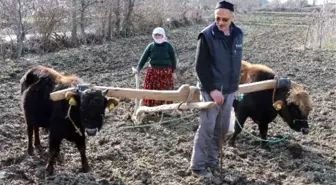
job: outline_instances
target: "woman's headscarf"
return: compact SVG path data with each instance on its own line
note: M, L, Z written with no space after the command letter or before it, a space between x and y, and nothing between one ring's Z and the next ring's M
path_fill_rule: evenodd
M152 35L153 38L156 43L160 44L164 42L167 42L167 40L165 32L163 28L162 27L158 27L154 29ZM154 35L156 34L160 34L164 36L160 39L156 39Z

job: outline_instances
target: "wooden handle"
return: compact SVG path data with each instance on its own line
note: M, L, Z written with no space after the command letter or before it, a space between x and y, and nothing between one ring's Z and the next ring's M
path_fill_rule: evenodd
M137 89L139 89L139 83L140 85L139 80L139 74L137 72L136 68L132 67L132 70L135 75L136 90ZM137 98L135 100L135 111L140 105L140 100L141 99Z
M144 112L154 112L170 110L178 109L178 105L179 107L180 103L175 103L173 104L166 104L153 107L142 106L137 109L136 114L136 115L140 114ZM180 109L207 109L212 107L216 105L216 103L214 102L193 102L191 103L183 103L180 107Z
M96 88L104 90L108 88L108 92L107 96L114 97L121 97L133 99L137 98L142 99L162 100L171 101L186 101L190 91L190 86L186 84L184 84L177 90L154 90L140 89L122 88L106 87L100 86L96 86ZM192 100L192 101L196 102L200 102L199 93L194 93Z

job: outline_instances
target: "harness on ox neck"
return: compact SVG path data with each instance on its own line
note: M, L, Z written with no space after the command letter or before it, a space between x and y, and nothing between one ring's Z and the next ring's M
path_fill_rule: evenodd
M276 86L277 90L279 88L286 88L290 89L291 87L291 80L289 78L279 77L276 76L275 79L277 81Z
M84 136L83 135L80 130L76 125L74 121L72 119L70 115L71 110L72 106L76 106L77 104L76 100L72 97L69 100L69 108L67 112L67 116L64 118L68 118L72 124L76 131L76 134L77 132L80 136ZM82 93L84 91L88 89L93 85L89 84L78 84L76 87L76 92Z
M291 82L289 78L277 77L276 75L274 78L276 81L276 85L273 91L272 98L272 103L274 107L277 110L275 111L279 111L281 110L283 106L283 102L278 100L278 101L275 102L275 97L276 89L283 88L285 88L290 89L291 87Z
M90 84L78 84L76 87L76 91L78 92L82 92L88 89L94 85Z

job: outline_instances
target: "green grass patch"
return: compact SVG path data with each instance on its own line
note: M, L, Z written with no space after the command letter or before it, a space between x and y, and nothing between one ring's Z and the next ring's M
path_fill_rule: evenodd
M323 44L322 48L323 46L323 49L332 50L336 50L336 43L334 42L330 42Z

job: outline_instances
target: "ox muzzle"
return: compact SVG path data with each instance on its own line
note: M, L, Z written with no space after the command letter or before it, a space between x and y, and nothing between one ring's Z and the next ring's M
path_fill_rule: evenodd
M86 128L85 131L88 136L96 136L98 133L99 129L97 128Z
M293 122L296 126L297 125L301 126L300 131L301 132L303 132L301 133L305 135L309 134L310 129L309 131L307 120L306 120L297 119L293 120Z

